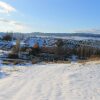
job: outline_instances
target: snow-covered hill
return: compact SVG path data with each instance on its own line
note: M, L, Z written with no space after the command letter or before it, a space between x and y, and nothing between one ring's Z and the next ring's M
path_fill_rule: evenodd
M6 73L8 75L4 78L0 79L0 100L100 100L100 63L89 63L82 65L84 64L71 63L73 64L38 64L30 66L25 67L25 66L9 67L6 66L2 68L2 71Z
M27 38L24 42L26 43L31 47L35 46L33 45L37 43L38 43L41 48L43 45L47 46L51 47L49 46L54 46L54 45L56 41L54 38L48 38L34 37L29 37L31 38Z

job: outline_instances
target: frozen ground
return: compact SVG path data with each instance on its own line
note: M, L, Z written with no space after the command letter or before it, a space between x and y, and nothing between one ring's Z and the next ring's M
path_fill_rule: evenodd
M7 75L3 78L0 79L0 100L100 100L100 63L96 63L98 62L94 63L80 64L75 63L69 64L39 64L31 66L25 67L17 66L19 67L6 67L6 66L2 68L2 75L4 71Z

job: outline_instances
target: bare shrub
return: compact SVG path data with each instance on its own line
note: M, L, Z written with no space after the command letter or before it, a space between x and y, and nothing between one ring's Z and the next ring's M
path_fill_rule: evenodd
M3 36L3 40L7 41L11 41L12 40L12 36L7 34L8 35Z
M14 60L13 63L15 65L20 64L22 62L18 60Z
M18 54L10 54L9 53L8 58L17 59L18 58Z
M39 59L37 58L33 58L32 60L32 64L35 64L39 62Z

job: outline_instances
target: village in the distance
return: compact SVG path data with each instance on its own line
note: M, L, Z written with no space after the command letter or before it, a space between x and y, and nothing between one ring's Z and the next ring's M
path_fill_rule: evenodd
M95 34L89 34L81 33L81 35L77 33L68 34L60 33L40 33L36 32L32 33L25 33L27 34L21 33L16 33L8 32L6 33L1 33L0 36L0 58L1 64L7 65L12 64L16 65L19 64L24 64L29 63L33 64L41 62L52 63L70 63L74 61L75 62L81 62L88 61L94 59L99 59L100 55L100 36Z

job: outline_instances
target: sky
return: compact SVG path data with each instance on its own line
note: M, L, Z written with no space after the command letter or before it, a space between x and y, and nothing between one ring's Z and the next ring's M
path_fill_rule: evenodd
M100 33L100 0L0 0L0 31L3 32L9 31L10 32L38 32L59 33L78 32L89 32Z

